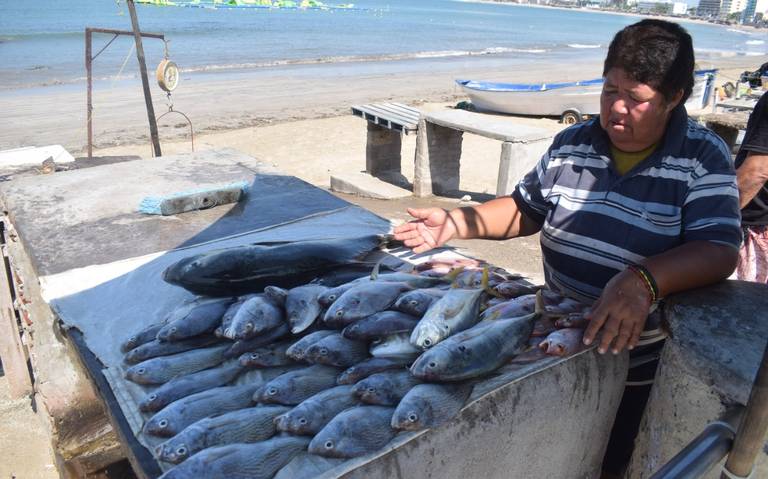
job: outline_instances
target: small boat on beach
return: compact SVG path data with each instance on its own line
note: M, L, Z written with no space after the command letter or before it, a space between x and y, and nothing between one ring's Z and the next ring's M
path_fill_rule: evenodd
M603 77L590 80L558 83L542 83L526 84L491 82L471 80L455 80L469 97L475 109L484 112L495 112L519 115L548 116L560 117L562 122L568 124L579 123L585 116L599 114L600 96L603 84ZM693 91L686 103L687 110L697 110L705 107L712 92L717 70L696 70Z

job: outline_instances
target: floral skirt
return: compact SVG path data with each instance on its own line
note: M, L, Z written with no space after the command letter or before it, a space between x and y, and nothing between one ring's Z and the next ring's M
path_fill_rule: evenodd
M749 226L744 228L744 241L739 253L739 259L736 271L736 275L737 279L762 283L768 283L768 226Z

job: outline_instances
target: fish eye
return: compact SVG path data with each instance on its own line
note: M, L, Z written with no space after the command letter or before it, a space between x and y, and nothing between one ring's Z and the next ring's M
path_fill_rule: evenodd
M158 426L162 428L166 428L168 425L168 421L167 419L163 419L158 422Z
M177 332L178 328L174 326L175 327L171 327L169 331L170 333L174 333Z
M367 390L367 392L372 394L376 392L376 389L373 387L368 387Z
M148 397L149 400L152 401L158 398L156 393L151 393Z
M334 442L330 440L329 440L324 443L324 447L327 449L333 449L334 447Z
M418 301L416 300L411 300L410 302L409 300L409 305L413 306L417 306L418 305Z
M182 446L178 448L177 447L176 453L180 456L184 456L187 454L187 450L186 447Z
M341 310L341 309L337 311L335 315L337 317L342 317L344 314L344 310Z
M417 413L412 412L410 413L409 413L407 417L408 421L413 423L417 422L419 418Z
M277 394L278 391L276 387L270 387L267 391L267 392L269 395L273 395Z
M328 352L327 348L323 347L319 349L318 353L321 355L327 355L328 353Z
M298 423L301 425L303 425L307 424L307 419L303 417L302 417L298 419Z
M137 371L136 370L137 374L143 375L146 371L147 370L143 367L141 369L140 367Z
M428 347L432 345L432 341L429 339L425 339L424 341L424 345Z
M466 346L462 345L459 345L458 348L458 350L462 352L466 351Z
M428 367L433 368L435 368L437 366L436 362L433 361L428 364Z
M446 331L449 331L449 326L446 324L444 324L443 327Z
M259 353L252 353L250 356L250 358L255 360L258 359L259 359L260 355Z
M244 325L245 329L249 331L253 329L254 327L253 323L249 322Z

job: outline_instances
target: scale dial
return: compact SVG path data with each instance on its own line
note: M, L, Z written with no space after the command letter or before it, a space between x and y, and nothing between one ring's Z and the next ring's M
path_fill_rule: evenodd
M169 93L177 87L179 80L179 71L178 67L174 62L167 59L163 59L158 66L156 72L156 77L160 88Z

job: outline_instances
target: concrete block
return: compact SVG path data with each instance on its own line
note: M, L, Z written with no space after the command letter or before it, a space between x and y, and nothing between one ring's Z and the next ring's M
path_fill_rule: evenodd
M531 170L536 165L551 143L552 138L546 138L526 143L520 142L504 142L502 145L497 183L497 197L510 195L521 178Z
M371 122L367 122L366 163L366 172L375 176L381 172L392 171L401 171L401 158L402 136L401 132L386 128Z
M330 185L332 191L349 194L354 194L363 197L379 199L395 199L413 196L411 192L407 190L381 180L364 172L355 172L333 175L331 176Z
M455 193L459 190L459 179L460 161L463 132L428 122L421 118L419 125L419 131L417 138L414 179L414 195L421 197L425 196Z
M668 297L664 313L671 334L663 350L657 375L635 445L635 449L625 478L648 478L680 451L701 432L708 423L720 419L725 412L746 403L768 339L768 323L764 320L768 307L768 286L740 281L725 281L717 285ZM768 477L768 456L764 447L758 456L753 477ZM720 477L722 463L702 477L715 479Z

